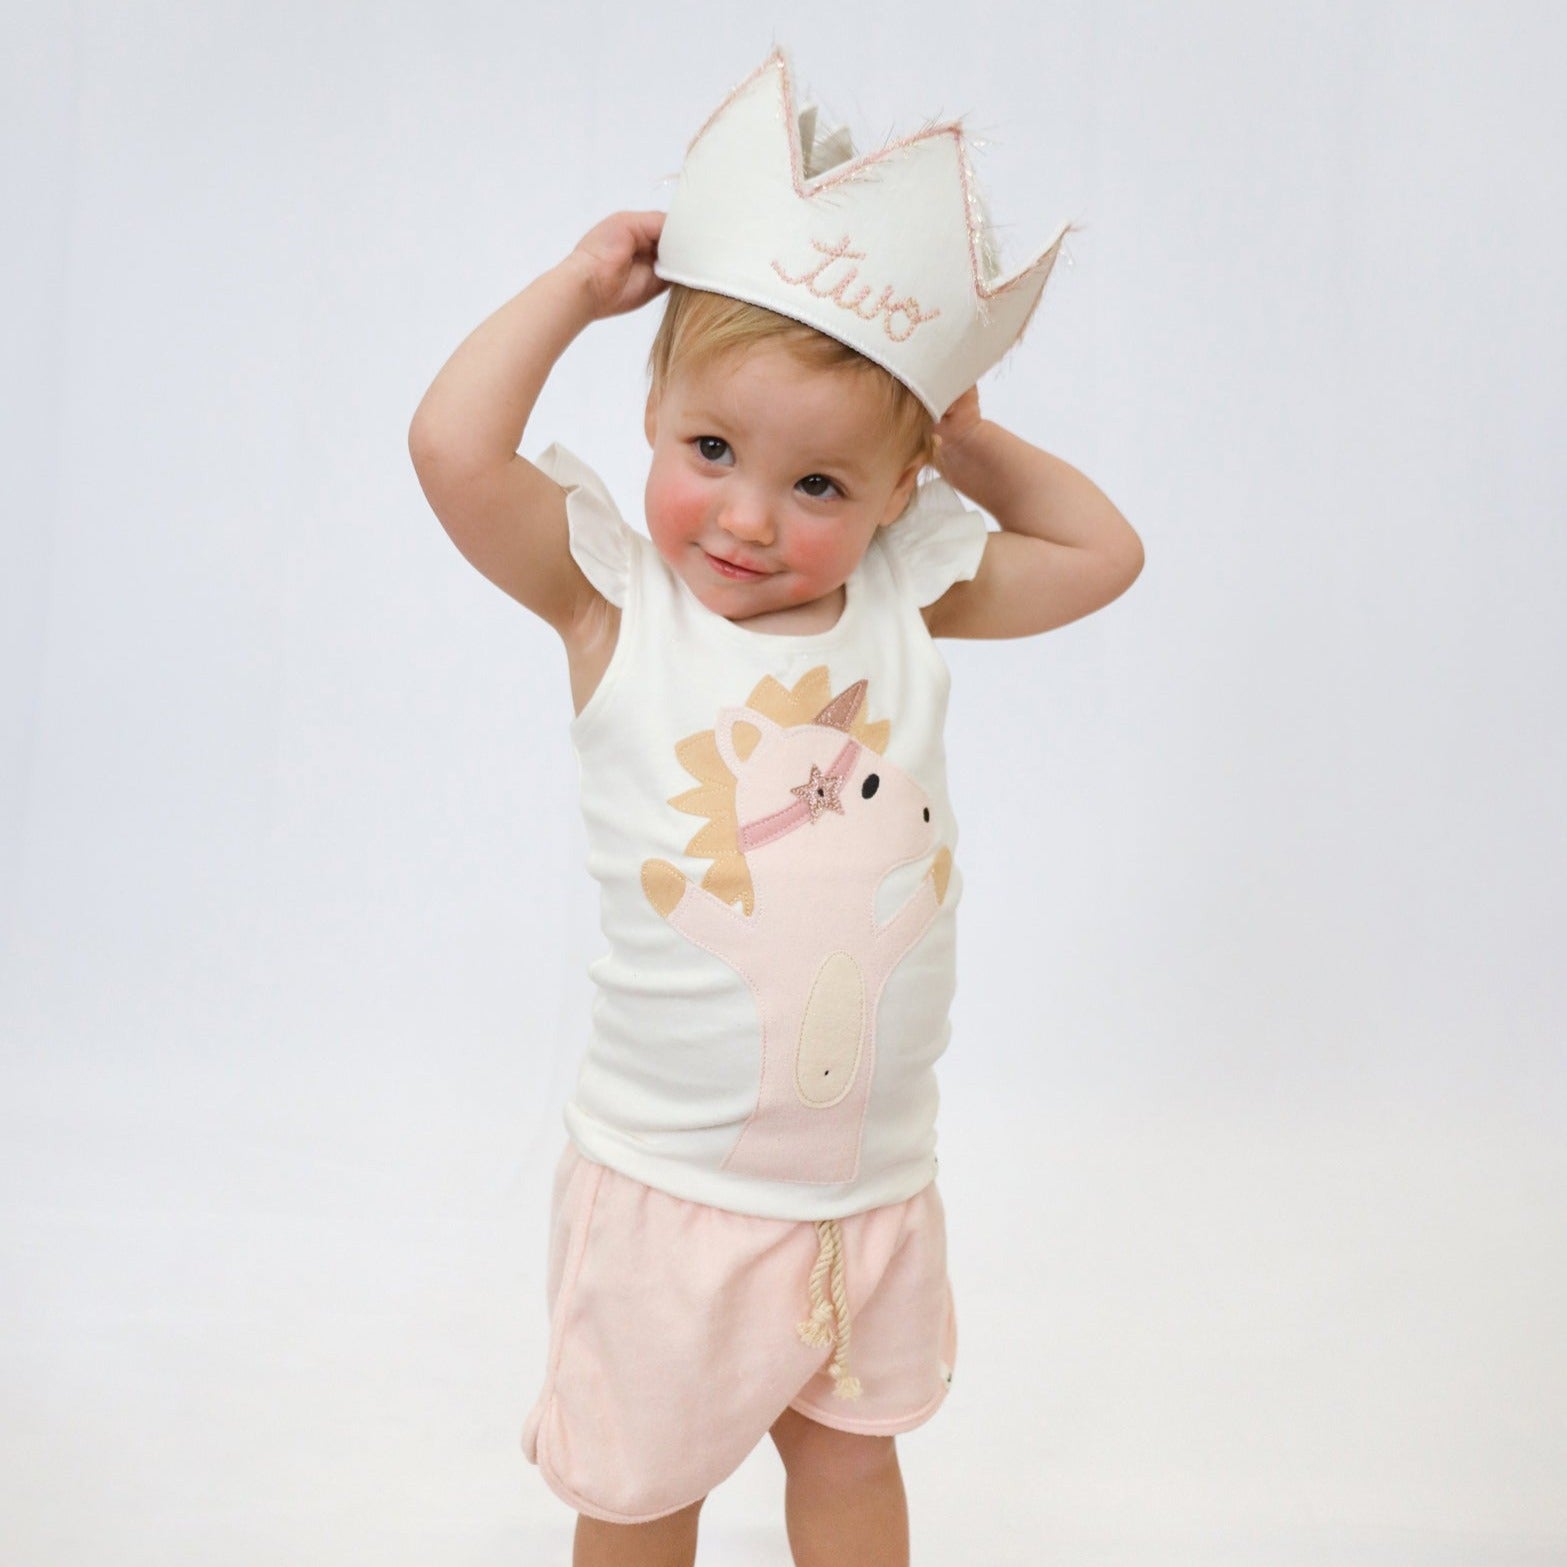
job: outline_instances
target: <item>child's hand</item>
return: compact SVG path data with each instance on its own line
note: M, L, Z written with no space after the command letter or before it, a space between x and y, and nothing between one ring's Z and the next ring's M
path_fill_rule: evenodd
M572 260L585 269L597 319L624 313L641 307L669 286L654 275L652 268L665 216L659 211L619 212L600 222L581 239L572 254Z
M962 442L981 422L977 385L971 387L958 398L935 425L936 446L935 465L947 478L944 461L948 452L958 447Z

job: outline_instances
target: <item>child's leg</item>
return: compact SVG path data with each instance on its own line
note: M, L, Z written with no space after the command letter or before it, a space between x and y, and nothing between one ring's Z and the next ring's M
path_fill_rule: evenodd
M693 1567L696 1552L698 1515L702 1504L701 1500L679 1511L648 1523L618 1525L579 1514L574 1543L573 1567Z
M830 1428L788 1408L770 1430L786 1469L786 1519L788 1536L796 1567L909 1567L909 1537L906 1499L893 1437L850 1434Z

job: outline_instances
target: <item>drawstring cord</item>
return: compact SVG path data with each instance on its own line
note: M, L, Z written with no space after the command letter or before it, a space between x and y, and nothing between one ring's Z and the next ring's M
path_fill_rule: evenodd
M851 1325L846 1286L842 1234L838 1219L815 1221L819 1237L819 1253L808 1282L812 1307L810 1316L796 1326L803 1343L816 1347L834 1346L834 1353L827 1369L835 1381L834 1396L849 1400L860 1398L862 1391L861 1382L849 1373L848 1358Z

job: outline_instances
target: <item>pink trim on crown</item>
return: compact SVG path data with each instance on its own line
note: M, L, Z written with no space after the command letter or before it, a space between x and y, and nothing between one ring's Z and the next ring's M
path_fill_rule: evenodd
M787 58L781 45L725 97L687 145L687 156L740 95L765 72L777 68L793 184L796 195L806 200L892 155L928 139L946 135L953 137L965 210L963 217L976 296L982 300L996 297L1026 282L1059 247L1061 235L1007 281L992 284L983 276L981 239L973 215L974 196L961 124L956 121L942 122L853 158L817 177L812 189L807 190L802 165L799 123ZM1053 258L1045 276L1053 269Z
M803 798L797 798L793 803L779 810L741 826L739 832L739 847L743 853L762 846L815 819L817 814ZM851 773L860 748L859 742L852 739L847 740L825 773L826 778L842 780Z

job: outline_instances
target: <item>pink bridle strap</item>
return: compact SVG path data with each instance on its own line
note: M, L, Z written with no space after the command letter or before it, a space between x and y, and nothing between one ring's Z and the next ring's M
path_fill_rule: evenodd
M766 816L742 825L739 832L739 846L743 853L772 842L800 826L814 821L824 807L798 797L794 802ZM840 781L847 777L852 770L860 748L859 742L852 739L847 740L823 777ZM841 807L833 803L830 808L841 812Z

